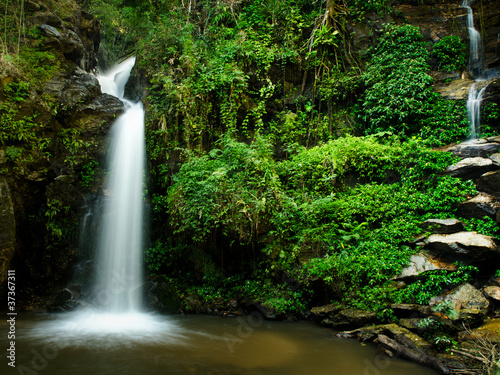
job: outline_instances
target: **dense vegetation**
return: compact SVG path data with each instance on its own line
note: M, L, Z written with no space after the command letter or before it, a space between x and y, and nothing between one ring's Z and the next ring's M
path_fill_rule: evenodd
M432 91L431 67L444 71L464 69L466 62L466 47L459 37L450 35L432 46L424 42L418 27L405 24L388 0L359 1L355 0L151 0L84 0L83 5L102 20L101 62L105 65L131 52L138 56L138 71L147 78L147 144L150 167L148 194L152 214L151 244L145 255L151 274L167 275L180 293L223 305L234 299L260 302L280 314L299 313L316 304L332 303L372 310L389 317L388 301L424 303L443 289L474 277L474 269L464 266L453 272L438 272L401 290L391 280L407 262L414 249L411 239L421 231L417 225L425 219L454 217L457 204L476 192L473 183L439 174L456 160L449 154L429 149L468 137L464 102L445 100ZM26 76L5 86L0 119L0 144L7 146L6 157L15 160L24 149L37 147L43 152L43 142L29 136L33 121L15 114L12 103L25 101L29 85L47 76L30 76L21 68L51 61L50 53L23 49L2 38L3 57ZM352 42L352 28L377 12L394 21L372 30L371 48L359 49ZM65 209L54 202L47 202L47 229L54 241L64 235L52 223L51 218ZM81 172L83 185L88 189L98 164L91 160ZM497 224L481 220L470 223L471 227L490 234L498 230ZM491 108L484 129L491 132L499 113ZM16 14L10 27L16 30L21 22ZM78 146L69 133L67 147ZM4 34L14 35L5 25Z
M231 299L259 301L281 313L297 313L314 304L331 302L388 313L386 302L426 302L443 289L474 276L466 266L453 273L438 273L403 290L395 290L391 278L400 271L414 251L410 242L420 230L417 224L430 217L454 217L455 205L476 192L472 183L438 174L455 160L450 155L427 149L468 137L464 103L445 100L431 90L430 61L444 72L465 68L465 44L453 34L432 46L423 42L419 29L411 25L390 23L375 32L373 47L364 51L354 48L346 23L361 23L370 12L385 13L397 20L389 1L313 1L291 0L263 1L166 1L150 2L89 0L87 4L104 21L104 47L111 56L133 51L138 55L140 68L150 81L146 103L148 111L147 139L151 168L152 245L145 255L152 274L166 274L181 293L224 306ZM498 227L480 223L477 227L495 231ZM105 17L110 11L117 17Z

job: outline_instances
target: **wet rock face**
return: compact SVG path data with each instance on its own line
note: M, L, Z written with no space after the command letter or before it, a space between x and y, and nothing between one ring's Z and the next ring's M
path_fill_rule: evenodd
M11 265L11 260L15 252L15 246L16 240L15 236L16 232L16 226L14 214L14 206L11 197L10 189L6 180L3 176L0 175L0 253L0 285L4 285L7 280L8 271ZM4 290L0 290L3 296Z
M25 149L19 162L5 161L4 148L11 145L0 145L0 166L10 170L0 182L0 236L1 242L0 265L0 289L4 284L3 272L9 265L27 273L21 276L25 283L46 284L64 283L69 276L76 257L76 248L78 244L78 226L85 194L89 192L82 183L84 167L102 161L108 130L114 121L123 111L123 103L116 98L102 93L97 78L90 73L97 67L96 57L100 40L100 24L92 15L76 9L72 14L60 17L48 11L47 7L33 3L27 6L33 14L26 19L28 28L39 28L41 39L32 40L35 48L53 53L59 61L56 73L41 87L33 88L27 101L19 104L19 114L35 117L34 138L47 142L44 151ZM53 210L52 226L57 231L61 230L63 234L52 244L51 233L48 229L46 212L50 209L48 204L52 204ZM14 248L17 254L14 259Z
M97 64L97 53L99 48L100 38L100 24L92 15L84 11L75 11L73 15L68 17L63 20L55 15L41 12L38 13L28 19L31 25L39 28L43 37L42 43L43 49L59 52L63 55L65 59L73 63L78 67L88 72L96 68Z

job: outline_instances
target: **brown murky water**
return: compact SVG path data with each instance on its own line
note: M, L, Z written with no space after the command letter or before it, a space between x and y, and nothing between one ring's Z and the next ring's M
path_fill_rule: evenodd
M78 318L65 316L19 316L16 321L15 351L16 355L15 369L8 366L9 359L3 356L0 374L27 374L70 375L89 374L104 375L153 374L201 374L220 375L225 374L248 375L323 375L327 374L342 375L360 374L364 375L437 374L432 370L401 359L390 358L380 353L378 349L370 345L364 346L355 340L340 339L335 337L335 332L310 322L267 322L254 317L225 318L205 316L167 317L153 317L152 322L140 323L134 329L134 324L114 317L103 321L92 315ZM8 326L3 318L0 324L2 349L9 349ZM142 318L132 317L134 322ZM124 329L115 329L120 324Z

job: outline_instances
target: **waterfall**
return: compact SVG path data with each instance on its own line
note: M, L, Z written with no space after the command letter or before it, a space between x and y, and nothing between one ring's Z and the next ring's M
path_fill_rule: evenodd
M109 150L109 167L101 227L97 247L96 265L97 275L95 294L96 304L100 310L112 313L141 311L142 288L143 278L142 272L143 194L143 184L145 160L144 115L142 104L129 102L123 96L126 83L136 59L132 57L124 61L108 72L98 77L103 92L116 96L125 103L125 111L114 124L111 133L111 142Z
M467 115L470 128L471 138L475 138L480 129L479 130L480 124L480 107L482 98L486 87L485 87L478 91L475 84L473 84L470 89L467 104Z
M464 0L461 6L467 9L467 24L469 36L469 45L470 43L469 52L469 69L473 74L474 76L478 76L482 75L484 69L483 65L482 52L482 42L480 33L475 29L474 22L474 16L473 11L471 7L473 0Z
M464 0L461 5L463 7L467 9L467 25L469 36L469 70L474 77L481 77L484 72L484 68L482 54L482 42L480 33L474 28L474 14L471 5L474 0ZM474 83L470 89L467 104L467 115L470 131L470 138L475 139L480 129L480 107L483 94L485 89L477 90Z
M92 263L97 275L93 281L93 304L40 323L32 331L31 335L57 341L60 348L70 346L114 347L121 345L127 346L141 342L167 343L182 337L177 323L166 317L159 316L146 312L142 305L142 292L143 276L142 271L143 241L142 237L144 217L143 202L143 186L145 171L145 139L144 112L142 103L134 103L124 99L124 89L135 61L133 57L124 61L109 71L98 77L102 92L113 95L122 100L125 106L125 111L113 124L108 155L109 163L104 196L88 203L89 212L82 222L83 243L80 250L89 248L87 260L82 263L80 273L86 273ZM98 233L95 242L91 234L96 227ZM88 234L85 227L89 227ZM93 262L89 258L95 258Z

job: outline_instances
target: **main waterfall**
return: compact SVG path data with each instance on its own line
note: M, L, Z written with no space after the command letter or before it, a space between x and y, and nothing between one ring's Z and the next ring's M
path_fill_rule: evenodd
M144 112L142 103L134 103L124 99L124 89L136 59L132 56L98 78L103 92L116 96L124 102L125 112L117 119L112 128L108 157L108 170L104 198L97 200L104 203L95 208L91 215L100 228L96 244L94 264L96 272L91 301L86 307L74 312L63 314L41 323L29 334L34 338L43 338L50 337L63 347L68 346L109 346L126 345L139 342L175 342L182 336L180 328L172 319L145 312L142 304L143 288L143 218L143 190L145 170L145 139ZM92 236L84 234L83 239L93 245Z
M97 277L95 292L97 307L102 310L115 313L141 310L142 286L143 221L143 185L145 160L144 111L141 103L133 103L124 99L125 86L136 58L132 57L124 61L109 72L98 77L103 92L116 96L125 103L125 112L115 123L112 130L109 157L109 173L106 187L107 197L104 206L101 231L98 242L96 263Z

